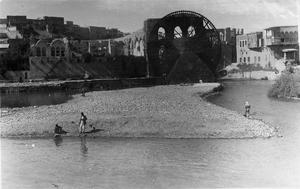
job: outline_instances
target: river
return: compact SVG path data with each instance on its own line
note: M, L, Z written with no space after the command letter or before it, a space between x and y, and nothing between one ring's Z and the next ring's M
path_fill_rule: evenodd
M267 139L165 139L143 138L92 138L68 137L61 139L46 138L24 139L1 139L1 168L2 188L173 188L228 187L300 187L300 102L294 101L282 101L268 98L266 94L272 83L268 81L225 81L225 91L217 95L211 96L208 100L221 106L243 113L245 100L250 102L252 115L278 127L283 137L275 137Z

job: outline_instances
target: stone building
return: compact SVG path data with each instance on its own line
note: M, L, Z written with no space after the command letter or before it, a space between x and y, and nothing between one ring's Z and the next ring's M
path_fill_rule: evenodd
M7 25L10 26L16 26L18 30L21 30L23 26L24 27L27 23L27 17L25 16L13 16L9 15L8 17L7 15Z
M262 32L255 32L257 33L252 33L248 34L240 35L237 36L236 44L237 50L236 52L237 56L237 62L240 63L255 64L259 65L263 67L270 67L272 66L268 64L268 62L273 61L270 56L268 56L269 60L264 59L264 55L268 51L261 49L263 48L262 43L263 42L259 43L255 40L257 37L262 35Z
M279 59L283 58L292 62L293 63L299 63L299 53L298 32L298 26L281 26L279 27L271 27L264 30L263 35L263 39L265 43L265 47L269 48L272 52L273 56L277 59Z
M17 26L8 26L5 24L0 24L0 62L1 66L0 71L1 77L10 80L23 80L24 78L24 73L22 72L27 72L25 71L29 70L28 61L28 54L29 54L28 50L29 44L27 40L23 38L23 37L17 29Z
M52 33L63 33L64 31L64 17L54 17L44 16L44 20L47 27L47 30Z
M90 34L89 39L93 40L100 39L104 39L106 37L107 33L107 31L105 27L90 26L89 29Z
M222 29L217 29L219 33L220 39L222 43L222 53L220 62L221 61L223 65L223 67L237 61L236 46L236 36L238 35L242 35L244 30L243 29L239 29L227 27L228 28Z
M29 57L30 71L28 75L28 79L35 79L39 78L41 79L49 77L51 77L52 71L58 64L66 62L69 62L69 51L68 42L64 39L41 39L35 43L31 48L31 56Z
M297 26L282 26L278 27L271 27L266 29L261 32L255 32L237 36L236 44L237 48L237 62L240 63L254 64L262 66L264 68L274 68L278 62L284 63L287 60L293 63L299 63L299 54L298 31Z

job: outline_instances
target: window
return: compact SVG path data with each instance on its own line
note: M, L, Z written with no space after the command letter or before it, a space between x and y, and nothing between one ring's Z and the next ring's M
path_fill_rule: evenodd
M41 55L41 51L40 47L37 47L36 50L36 56L40 57Z
M248 57L248 62L250 62L250 57Z
M244 41L242 41L242 47L244 47Z
M254 63L256 63L256 56L254 56Z
M60 47L56 47L56 56L60 56Z
M61 56L65 56L65 51L64 47L61 47Z
M242 47L242 41L240 41L240 47Z
M242 62L242 58L240 58L240 62Z
M247 41L245 39L245 46L247 46Z
M55 48L53 47L51 47L51 56L55 56Z
M260 62L260 56L258 56L258 62Z
M188 37L192 37L195 36L195 28L193 26L189 26L188 31Z
M161 26L158 30L158 40L166 38L165 37L165 29L162 27Z
M177 25L174 29L174 36L175 40L177 38L182 38L182 31L180 27L178 26Z
M244 63L246 63L246 57L244 57Z
M46 56L46 47L42 47L42 56Z

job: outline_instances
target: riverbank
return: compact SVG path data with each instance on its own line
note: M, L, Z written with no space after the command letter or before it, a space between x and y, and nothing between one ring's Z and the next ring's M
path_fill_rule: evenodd
M247 80L275 80L281 75L278 73L273 72L275 71L270 71L261 70L257 71L251 71L240 72L232 73L228 73L228 75L221 78L221 79L226 80Z
M74 95L72 100L59 105L6 109L2 109L0 124L1 126L1 137L36 137L53 136L54 125L59 124L68 132L68 136L78 136L78 124L80 117L80 112L84 112L88 119L87 124L90 131L90 124L101 131L90 135L96 136L111 137L152 137L175 138L242 138L265 137L275 136L276 132L274 128L258 120L250 120L235 112L212 104L200 97L205 94L212 92L221 85L213 82L200 84L181 86L180 85L158 86L146 88L137 88L109 91L98 91L86 93L85 97L78 95Z
M59 80L45 81L25 82L19 83L21 82L11 83L0 83L0 93L18 93L25 92L29 93L33 92L54 91L68 91L79 92L83 89L87 91L110 90L137 87L147 87L152 86L159 85L165 82L163 78L153 77L148 78L144 77L145 78L119 78L97 79L75 80Z

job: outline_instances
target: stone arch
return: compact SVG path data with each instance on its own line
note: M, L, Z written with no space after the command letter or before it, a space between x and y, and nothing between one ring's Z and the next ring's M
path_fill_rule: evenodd
M47 40L41 39L39 40L38 40L34 47L35 47L35 55L41 57L39 56L44 56L48 55L46 53L48 46Z
M51 45L51 52L54 47L55 51L55 56L58 57L62 56L62 48L64 52L63 52L65 56L65 52L66 46L63 40L61 39L55 39L51 42L50 47ZM51 54L52 55L53 55L52 51Z

